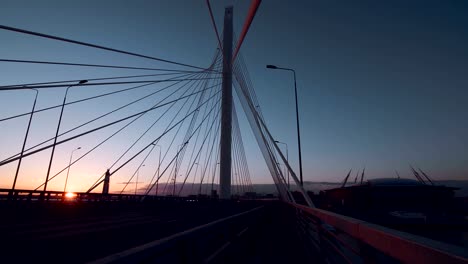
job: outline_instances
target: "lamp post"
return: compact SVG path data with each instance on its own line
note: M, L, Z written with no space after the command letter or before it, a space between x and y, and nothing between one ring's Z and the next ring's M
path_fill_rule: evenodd
M282 169L282 164L283 166L285 165L278 162L276 162L278 169L280 172ZM284 182L286 183L286 178L285 180L284 175L280 175Z
M212 179L211 189L211 193L213 194L215 190L214 189L214 182L217 169L217 168L220 163L218 161L215 166L214 172L213 175L214 175Z
M237 180L237 194L239 195L242 191L241 189L240 191L238 190L242 188L240 183L239 182L238 176L237 175L239 174L235 173L234 174L234 179ZM235 184L235 181L234 182Z
M288 145L286 143L275 140L275 143L282 144L284 144L286 147L286 154L287 162L289 165L288 150ZM290 189L289 171L287 167L288 166L285 166L287 171L287 175L288 189Z
M31 113L29 120L28 125L23 143L23 144L19 160L16 171L12 187L12 195L15 189L16 183L20 168L24 151L28 136L32 119L34 112L39 91L37 89L31 88L31 90L33 90L36 92L35 97L32 108Z
M80 150L82 148L80 147L79 147L75 149L71 151L71 152L68 168L66 178L64 189L64 192L66 192L67 185L69 174L70 169L71 165L72 158L73 154L76 150Z
M138 184L139 172L140 168L145 166L145 164L144 164L140 166L137 171L137 175L135 185L136 183L135 190L135 195L137 195Z
M300 138L299 119L298 102L297 89L296 78L296 74L294 69L278 67L274 65L266 65L266 68L271 69L276 69L281 70L292 71L293 73L294 78L295 98L296 118L297 131L298 143L299 160L300 178L300 183L302 187L303 185L303 177L302 164L301 147Z
M178 174L177 166L179 153L180 153L183 147L185 147L186 144L188 144L188 141L182 144L178 145L178 150L176 155L174 175L174 179L173 192L172 196L175 196L176 184L177 172Z
M161 146L159 145L152 144L156 146L154 147L159 147L159 151L158 164L158 168L157 170L158 174L156 182L156 186L155 195L156 197L158 193L158 186L160 174L161 157Z
M50 156L49 164L47 172L46 179L44 186L44 193L47 189L47 186L49 178L51 168L54 154L57 140L58 135L62 118L63 114L64 107L66 102L66 98L69 88L73 87L74 86L80 85L89 82L86 80L82 80L78 82L78 84L71 85L66 88L66 91L64 96L60 114L55 136L54 141L52 148L51 157Z
M196 179L196 177L198 169L199 164L195 162L195 163L193 164L197 166L194 173L194 178L191 189L190 193L193 194L193 190Z

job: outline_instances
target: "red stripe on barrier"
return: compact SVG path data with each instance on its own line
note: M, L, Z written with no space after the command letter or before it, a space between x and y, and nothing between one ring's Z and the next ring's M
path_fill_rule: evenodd
M405 263L468 263L468 258L460 255L466 255L463 248L428 239L418 236L409 234L356 219L331 212L315 208L311 208L301 205L290 203L289 204L303 211L320 219L324 222L344 232L361 241L386 254Z

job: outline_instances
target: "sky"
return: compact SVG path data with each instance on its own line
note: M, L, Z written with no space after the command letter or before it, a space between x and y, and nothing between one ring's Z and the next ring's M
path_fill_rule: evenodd
M298 165L293 76L290 72L265 69L266 63L295 69L297 76L304 176L305 181L341 181L350 169L359 170L365 167L368 178L395 177L395 169L404 177L410 177L409 163L422 169L435 179L468 179L468 103L468 73L468 5L462 1L272 1L264 0L258 10L241 50L244 57L268 127L276 139L288 144L290 163L297 173ZM1 24L101 45L203 67L209 66L218 45L205 1L40 1L3 0L0 12ZM0 30L0 59L40 60L182 69L173 65ZM129 71L17 64L0 62L0 85L64 80L74 80L129 75ZM125 140L137 137L139 130L135 129L87 160L72 167L70 183L72 189L80 190L102 174L118 153L125 149ZM140 94L136 92L89 104L82 108L67 107L62 127L69 128ZM244 116L239 114L252 181L256 183L267 183L272 181ZM0 158L4 159L20 151L28 119L24 117L13 121L0 122ZM42 182L47 168L48 152L24 160L18 188L31 188ZM4 92L0 93L0 118L29 111L34 97L33 91ZM234 30L238 36L248 11L249 1L211 1L216 24L221 32L225 5L234 5ZM55 110L34 116L28 145L53 136L59 112ZM103 138L104 133L57 147L53 172L68 163L70 152L80 145L84 151ZM64 89L48 89L40 91L37 108L60 104L64 93ZM0 187L10 187L16 164L0 167ZM115 89L109 88L72 90L68 98L72 100ZM50 188L61 189L65 178L61 176ZM146 165L141 174L149 176L151 167ZM113 182L126 181L122 175Z

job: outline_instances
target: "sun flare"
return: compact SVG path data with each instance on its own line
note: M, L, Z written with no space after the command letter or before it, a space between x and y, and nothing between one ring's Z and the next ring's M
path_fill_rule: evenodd
M67 192L65 196L67 197L65 198L73 198L77 195L75 193L69 192L68 193Z

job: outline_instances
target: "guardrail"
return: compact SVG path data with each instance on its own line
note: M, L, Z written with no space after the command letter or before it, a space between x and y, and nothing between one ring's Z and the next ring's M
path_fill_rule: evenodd
M264 208L264 206L260 206L248 211L214 221L210 223L190 229L168 237L150 242L91 262L91 264L146 263L219 263L223 253L246 233L259 214Z
M301 205L289 203L289 207L295 209L298 230L302 235L305 244L316 249L323 261L330 263L442 263L468 263L468 251L463 248L384 227L316 208L311 208Z
M24 190L0 189L0 200L26 201L48 201L52 202L71 201L82 201L86 202L101 201L140 201L145 195L135 194L109 194L105 195L100 193L94 193L76 192L72 193L57 191L26 190ZM150 195L145 197L147 201L157 200L172 200L183 201L207 200L211 198L205 195L199 196L180 197L176 196L158 196Z

